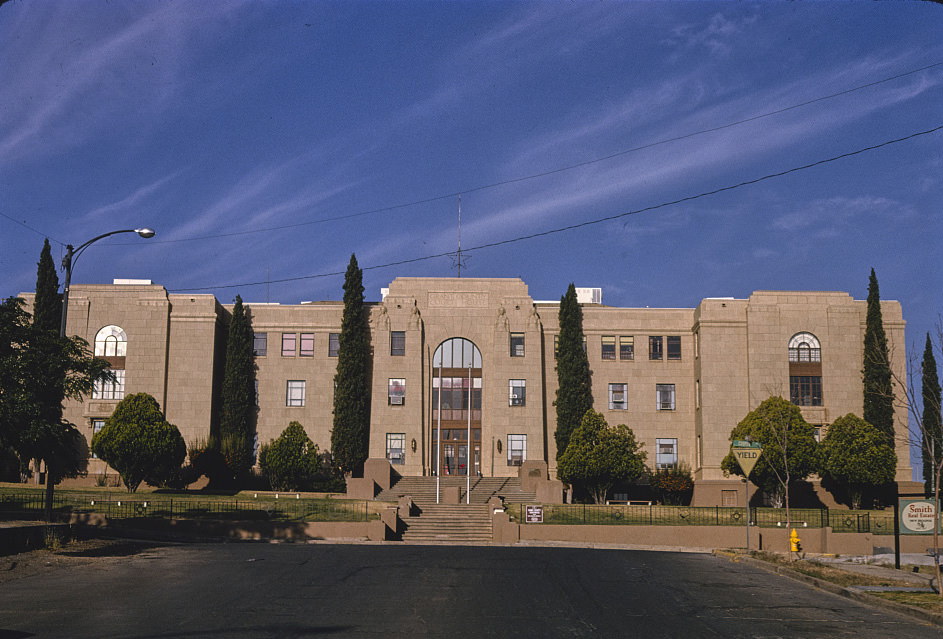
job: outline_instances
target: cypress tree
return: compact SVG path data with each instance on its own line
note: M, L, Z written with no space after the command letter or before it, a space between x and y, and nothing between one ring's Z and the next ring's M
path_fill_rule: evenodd
M577 299L575 286L572 282L561 300L559 312L559 334L556 365L558 381L555 404L557 421L555 433L556 449L556 460L560 460L566 450L572 433L580 424L586 412L592 408L593 402L591 383L591 374L585 349L582 322L582 311Z
M220 444L228 466L236 477L244 475L254 463L252 456L256 411L255 392L255 366L253 348L253 332L241 298L237 295L229 326L221 398L220 423Z
M44 242L37 268L37 278L33 312L33 324L40 329L58 333L60 328L62 307L60 295L58 291L59 283L55 266L51 254L48 237Z
M933 494L935 476L943 456L943 418L941 418L941 388L939 380L936 361L933 353L931 340L928 332L922 363L922 393L923 407L922 418L923 426L922 451L923 475L927 494Z
M881 431L892 446L894 442L894 399L886 336L883 325L878 284L873 267L870 276L867 303L866 328L864 341L863 386L864 391L863 418Z
M369 356L369 321L364 303L362 273L353 254L344 281L344 306L339 343L337 369L335 379L333 427L331 437L332 453L336 467L343 473L360 474L368 455L370 408L370 388L368 376Z

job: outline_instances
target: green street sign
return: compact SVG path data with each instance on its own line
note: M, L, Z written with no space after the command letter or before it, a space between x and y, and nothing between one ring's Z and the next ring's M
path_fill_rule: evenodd
M747 479L763 451L762 443L756 442L750 442L742 440L734 440L731 448L731 452L737 460Z

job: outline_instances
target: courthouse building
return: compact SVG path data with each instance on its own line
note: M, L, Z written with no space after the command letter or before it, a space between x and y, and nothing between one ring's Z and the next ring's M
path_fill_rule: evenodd
M605 307L600 289L579 289L586 346L591 371L594 406L610 424L626 423L644 445L651 469L685 463L693 469L699 503L736 504L739 481L724 477L719 465L729 450L731 429L764 399L779 394L800 406L805 419L823 433L838 416L862 413L862 365L866 304L840 292L755 292L747 299L707 298L695 308L667 309ZM558 335L558 301L534 301L521 279L397 278L382 293L380 302L368 303L372 350L370 458L387 458L401 475L466 474L516 476L522 461L545 461L555 478L555 346ZM98 355L111 361L116 381L98 385L92 398L67 405L66 416L90 438L126 394L146 392L154 396L188 443L207 436L215 418L231 307L208 295L171 294L148 281L118 280L112 285L72 285L67 330L88 340ZM299 421L322 450L330 449L334 379L343 304L326 300L293 305L246 303L255 337L259 413L257 430L260 443L276 438L291 421ZM881 306L894 371L905 376L905 326L899 302L885 301ZM911 480L906 416L900 409L895 413L899 481ZM107 471L102 461L92 459L89 476Z

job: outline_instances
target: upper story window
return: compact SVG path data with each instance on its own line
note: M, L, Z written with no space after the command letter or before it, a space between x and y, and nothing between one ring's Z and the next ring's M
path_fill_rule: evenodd
M634 336L620 336L619 341L619 356L620 360L634 360Z
M677 438L658 438L656 441L656 469L671 469L677 467L678 459L678 442Z
M303 357L313 357L314 353L314 333L302 333L300 336L300 348L299 355Z
M509 406L526 406L526 380L520 379L511 379L509 382Z
M286 406L293 407L305 407L306 384L306 380L288 380L286 387Z
M329 344L328 357L338 357L339 347L339 333L329 333Z
M405 400L405 378L388 378L388 401L389 405L403 405Z
M95 338L95 356L102 357L126 357L127 339L126 333L120 327L113 325L108 325L99 330Z
M284 357L292 357L296 355L296 347L297 337L295 333L282 333L282 342L281 355Z
M524 333L510 333L510 357L524 357L525 352L524 349Z
M790 340L788 346L788 354L790 362L805 362L814 363L821 362L821 348L818 339L810 333L806 332L802 332L793 336Z
M390 352L391 356L406 356L406 335L405 331L391 331L391 350Z
M649 336L649 360L663 360L663 338L660 336Z
M656 384L656 410L675 410L675 384Z
M616 360L616 340L615 336L602 336L601 341L601 359L606 360Z
M253 351L255 356L266 356L267 352L267 332L253 333Z
M626 410L627 406L627 384L621 383L609 383L609 410Z
M667 336L666 340L667 344L667 360L681 360L681 336Z

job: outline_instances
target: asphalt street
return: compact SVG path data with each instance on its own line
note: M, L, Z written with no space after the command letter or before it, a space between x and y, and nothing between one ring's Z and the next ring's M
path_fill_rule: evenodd
M942 637L940 629L845 599L745 565L702 554L568 548L363 545L222 544L146 548L135 556L110 558L5 583L0 594L0 638L157 638L448 637L645 637L792 639L809 637L904 638Z

